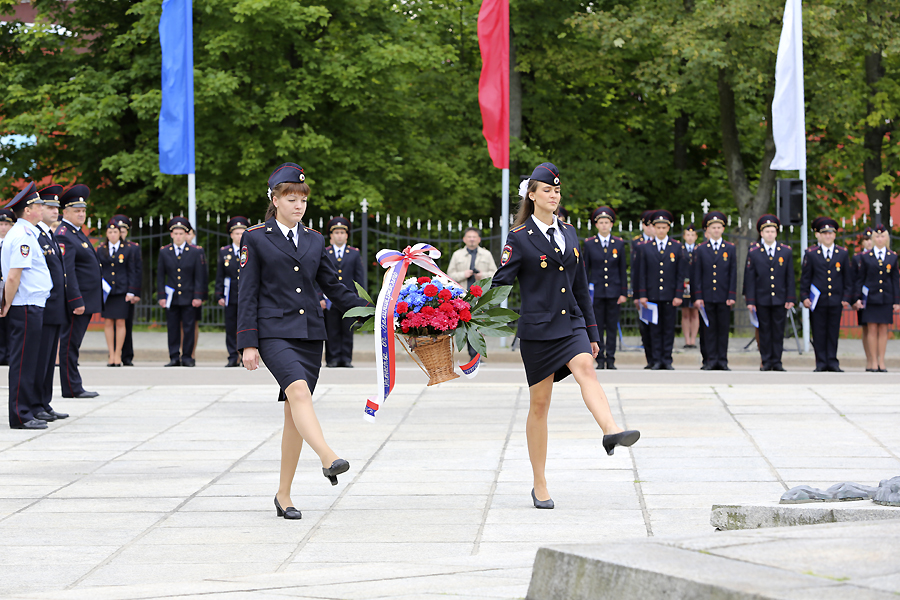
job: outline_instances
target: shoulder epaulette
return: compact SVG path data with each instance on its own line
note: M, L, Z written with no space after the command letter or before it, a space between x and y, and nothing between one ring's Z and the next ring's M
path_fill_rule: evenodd
M359 249L355 247L349 246L348 247L348 248L354 250L359 251Z
M835 244L835 247L842 250L848 250L845 247Z
M790 249L790 246L786 244L782 243L781 242L780 247Z
M247 229L248 233L250 231L253 231L261 228L265 225L264 223L260 223L260 224L254 226Z
M632 238L634 242L635 241L642 239L643 236L641 234L637 234Z
M230 246L231 245L226 245L221 247L220 246L220 250L225 250L229 248Z
M312 231L321 235L323 235L318 230L308 227L304 226L304 228L308 231Z
M819 245L812 245L806 249L806 252L809 252L814 250L819 247L817 246Z
M624 241L623 238L613 235L612 234L611 238L616 240L623 241Z
M519 231L525 228L526 225L523 224L511 230L510 233L514 233Z
M59 235L64 235L67 233L67 229L65 225L60 225L56 233Z
M191 246L197 249L198 249L202 250L203 248L202 246L191 244Z

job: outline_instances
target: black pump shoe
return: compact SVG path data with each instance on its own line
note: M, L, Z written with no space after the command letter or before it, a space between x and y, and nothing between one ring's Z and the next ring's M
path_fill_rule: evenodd
M616 446L622 446L627 447L631 446L639 440L641 433L637 430L627 430L616 434L604 435L603 438L603 446L608 455L612 456Z
M335 460L329 468L322 467L324 476L330 480L332 485L336 486L338 483L337 475L347 472L349 469L349 464L346 460L338 458L340 459Z
M282 517L288 520L298 520L302 518L301 512L294 507L290 506L285 509L281 507L276 495L274 502L276 509L276 513L277 517Z
M544 500L537 500L535 493L533 488L531 494L535 508L542 509L554 509L554 503L552 499Z

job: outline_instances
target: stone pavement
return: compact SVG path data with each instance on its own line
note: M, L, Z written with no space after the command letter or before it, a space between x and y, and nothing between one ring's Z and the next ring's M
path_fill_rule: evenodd
M801 482L822 488L845 479L870 484L900 473L897 374L806 374L600 371L618 423L643 430L639 444L608 458L574 381L557 383L550 415L549 479L556 510L539 512L530 505L531 476L524 433L529 398L520 366L488 364L476 378L425 388L423 375L410 365L400 371L400 383L372 426L361 421L364 397L375 388L372 368L324 369L315 400L329 443L352 464L336 488L329 485L309 448L302 454L293 493L303 521L276 520L272 500L277 484L282 414L270 374L209 366L186 370L151 367L113 369L85 364L86 386L102 393L96 400L55 400L55 406L73 416L38 433L0 429L0 598L92 598L218 597L231 599L281 597L336 598L523 598L526 593L537 548L550 544L616 542L627 539L708 533L712 504L768 502Z

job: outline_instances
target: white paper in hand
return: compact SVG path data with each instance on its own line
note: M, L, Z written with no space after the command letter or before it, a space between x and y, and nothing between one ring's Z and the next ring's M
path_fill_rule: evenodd
M103 302L105 303L111 290L110 284L103 277L101 280L101 284L103 296Z
M749 316L750 322L753 327L757 329L759 328L759 323L758 316L756 311L750 308L749 312Z
M645 324L658 324L658 304L651 302L647 302L646 306L642 307L640 318Z
M170 308L173 296L175 289L170 286L165 286L166 297L165 308Z
M231 277L224 277L224 297L226 306L230 305L230 297Z
M865 309L867 304L867 299L869 292L869 288L866 286L862 286L862 296L861 300L862 308Z
M817 303L821 295L821 291L814 284L811 285L809 298L811 302L810 311L814 311L817 305Z
M709 321L705 308L705 306L701 306L698 310L701 317L706 327L709 327Z

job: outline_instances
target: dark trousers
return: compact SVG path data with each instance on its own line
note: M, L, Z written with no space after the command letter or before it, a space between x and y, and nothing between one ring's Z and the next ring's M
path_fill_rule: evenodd
M38 364L42 329L43 307L28 305L24 306L11 306L7 315L3 320L8 321L9 368L8 373L9 397L9 427L17 427L35 418L34 414L41 410L41 405L37 377L40 370Z
M228 354L228 358L229 362L235 362L239 360L237 345L237 339L236 335L237 331L238 307L236 300L224 307L224 312L226 339L226 347Z
M599 365L606 361L614 362L617 342L617 333L620 314L620 306L617 301L617 297L611 298L594 298L593 308L600 338L600 349L596 359Z
M783 342L787 311L782 304L768 306L756 305L759 324L759 348L763 370L782 366Z
M4 365L8 364L8 358L9 354L8 347L8 318L0 319L0 365Z
M173 305L167 309L167 332L168 346L170 359L178 359L182 357L191 358L195 341L195 327L196 309L191 305Z
M700 331L700 346L705 365L713 369L727 367L727 353L730 325L730 318L731 314L730 307L723 302L705 303L705 309L709 323L708 328L701 318Z
M837 351L841 317L843 308L840 304L833 306L826 306L820 303L815 310L811 312L810 316L817 370L830 370L839 368L839 362L837 356Z
M639 320L638 323L639 327L639 331L647 365L653 365L653 349L652 340L650 332L650 325Z
M325 310L326 340L325 351L327 364L348 365L352 363L353 341L353 335L350 328L355 318L342 318L342 314L335 306L333 308Z
M52 410L50 404L53 392L53 384L57 351L59 344L61 325L44 323L42 327L40 349L37 362L38 366L37 381L39 392L39 402L42 410L48 413Z
M126 331L122 349L122 358L123 362L133 362L134 356L132 333L135 310L135 305L130 303L129 302L128 315L126 319Z
M650 331L651 343L653 354L653 364L658 364L664 367L672 365L673 360L672 355L674 340L676 312L671 300L669 301L655 301L658 306L658 324L649 324Z
M81 345L92 315L88 313L80 315L73 315L68 324L63 326L60 335L60 376L62 393L63 397L71 397L84 391L82 379L78 370L78 362Z

